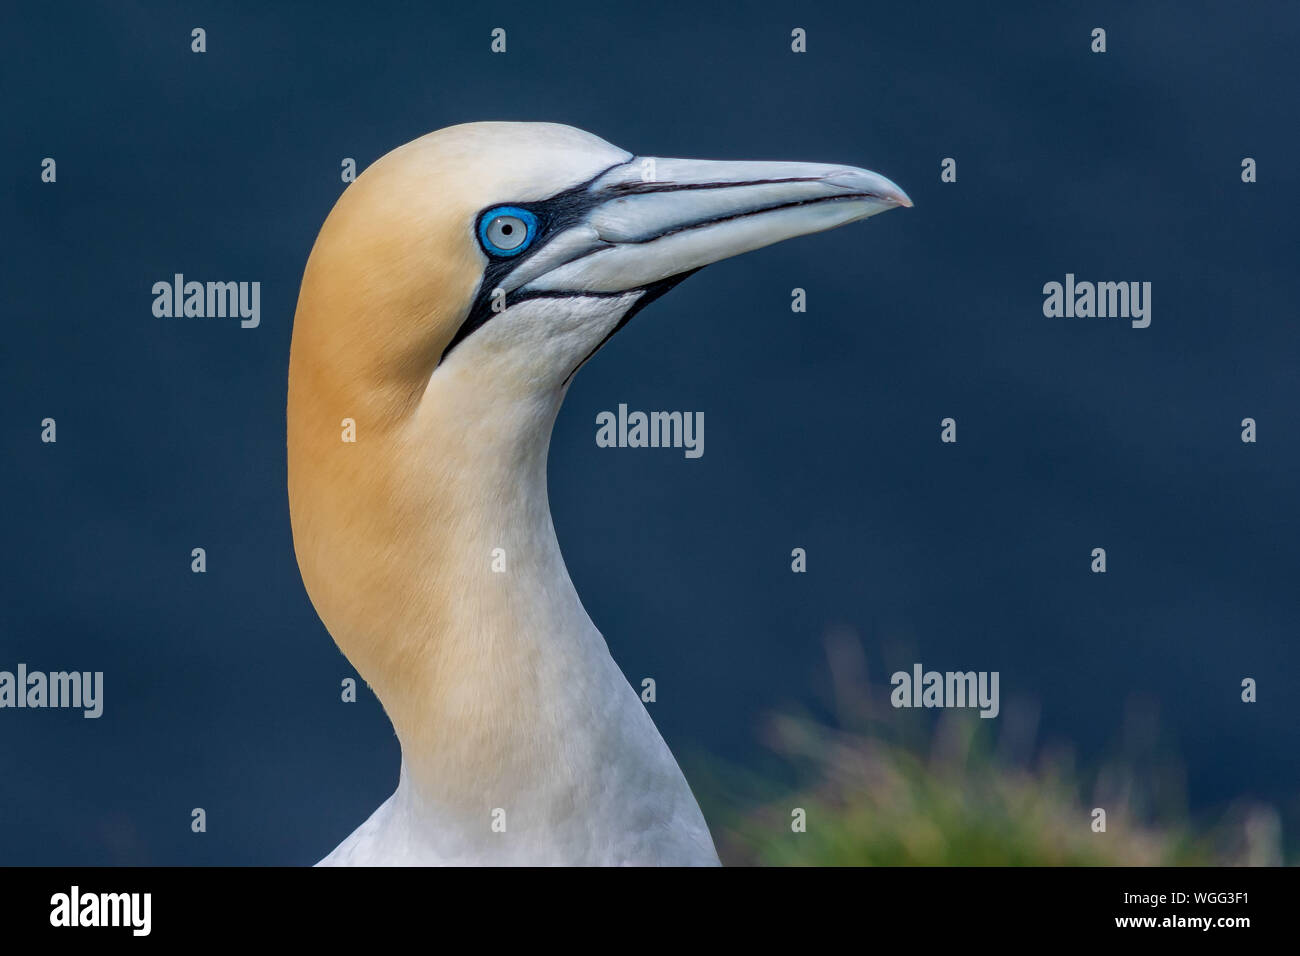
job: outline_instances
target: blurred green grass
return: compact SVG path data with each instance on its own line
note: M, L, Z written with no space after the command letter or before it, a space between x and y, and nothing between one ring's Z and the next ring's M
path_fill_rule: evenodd
M762 729L762 739L779 766L767 776L715 762L693 762L691 778L711 824L721 858L727 865L1004 865L1009 866L1282 865L1282 821L1277 809L1243 799L1208 818L1188 815L1181 768L1155 730L1154 712L1138 703L1130 711L1115 754L1086 771L1076 767L1070 748L1035 745L1036 715L1032 707L1004 705L1001 717L987 721L972 711L909 711L871 705L870 700L888 701L888 687L867 691L864 666L841 636L829 639L835 717L830 721L792 712L773 716ZM799 807L806 813L806 832L792 831L792 812ZM1106 832L1094 832L1092 810L1106 810Z

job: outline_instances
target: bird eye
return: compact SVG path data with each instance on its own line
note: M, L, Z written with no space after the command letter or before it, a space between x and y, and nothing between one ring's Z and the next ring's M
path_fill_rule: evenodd
M504 206L489 210L480 217L479 232L480 242L489 254L500 256L510 256L517 255L530 245L537 232L537 220L533 213L518 207Z

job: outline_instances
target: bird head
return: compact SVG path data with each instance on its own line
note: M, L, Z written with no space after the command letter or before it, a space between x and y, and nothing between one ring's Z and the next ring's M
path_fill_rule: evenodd
M395 399L415 399L439 379L461 379L485 403L563 389L575 373L635 312L705 265L791 237L826 230L912 203L899 187L879 174L848 166L785 162L704 161L634 156L588 133L557 124L486 122L451 127L424 136L385 155L348 187L322 229L308 265L298 322L310 311L311 328L294 328L295 348L326 339L336 370L360 388L387 392Z

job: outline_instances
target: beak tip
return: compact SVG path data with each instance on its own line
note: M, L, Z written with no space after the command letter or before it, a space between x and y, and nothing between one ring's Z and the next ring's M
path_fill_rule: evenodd
M912 208L914 204L910 197L899 187L896 184L890 183L890 188L884 192L882 198L892 203L897 206L905 208Z
M880 203L887 204L886 208L898 207L913 208L913 201L899 185L881 174L866 169L850 168L833 182L863 193Z

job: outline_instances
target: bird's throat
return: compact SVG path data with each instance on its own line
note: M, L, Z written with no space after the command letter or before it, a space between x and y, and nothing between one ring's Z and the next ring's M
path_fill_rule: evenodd
M648 735L667 754L642 705L611 658L604 640L586 614L565 568L551 520L546 489L546 461L551 430L562 397L559 393L486 407L487 398L450 379L443 388L433 384L400 427L377 430L367 448L363 431L341 466L335 449L322 447L314 464L304 455L295 464L291 414L291 489L296 547L307 588L333 638L381 700L401 742L404 765L420 804L435 807L440 820L465 814L467 827L511 803L520 814L556 812L544 808L582 803L581 782L599 778L613 755L641 745L631 738Z

